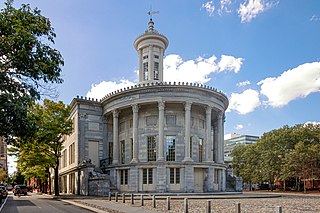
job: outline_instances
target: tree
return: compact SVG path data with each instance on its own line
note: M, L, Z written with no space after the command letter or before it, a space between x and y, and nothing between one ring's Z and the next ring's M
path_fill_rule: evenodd
M72 128L72 122L69 118L70 112L70 108L60 101L56 102L46 99L45 98L43 105L35 104L30 110L30 120L33 120L33 124L37 127L32 137L24 137L19 139L23 143L18 143L19 147L16 148L19 150L18 157L18 166L26 177L42 177L51 176L48 174L49 168L54 168L54 191L56 196L59 196L58 171L59 161L61 157L61 152L63 148L63 137L71 134Z
M15 9L12 5L14 0L6 0L4 8L0 10L0 110L1 114L0 119L0 136L4 136L7 138L12 138L30 134L34 126L30 125L27 116L28 112L28 108L35 100L39 100L42 94L49 91L49 83L63 83L60 75L62 66L64 62L60 53L49 45L54 44L54 39L56 35L49 19L41 15L40 10L36 8L32 10L29 5L23 4L20 9Z

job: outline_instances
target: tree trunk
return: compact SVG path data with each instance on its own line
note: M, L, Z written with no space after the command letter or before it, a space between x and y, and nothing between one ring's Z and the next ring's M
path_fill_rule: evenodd
M286 190L286 180L284 180L284 193Z
M54 170L54 192L55 196L59 196L59 179L58 174L59 164L59 160L57 160L56 163Z
M49 168L48 171L48 177L49 181L48 179L49 184L48 188L49 186L49 194L52 195L52 192L51 187L52 189L51 184L51 174Z
M304 193L306 193L306 179L304 179Z

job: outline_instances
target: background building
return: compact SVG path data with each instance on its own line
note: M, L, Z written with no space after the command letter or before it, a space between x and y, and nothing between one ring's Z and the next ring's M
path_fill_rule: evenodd
M236 145L245 145L252 144L256 143L259 138L259 136L246 135L232 134L227 134L226 136L225 134L224 147L224 158L226 162L231 162L232 160L231 152Z
M5 141L4 142L4 138L0 137L0 182L4 181L7 178L8 174L7 157L7 145Z
M138 53L139 71L139 81L137 85L119 90L107 95L101 100L95 100L77 97L71 103L72 111L70 117L73 121L73 133L65 138L59 173L61 193L94 194L104 195L111 189L123 192L203 192L226 191L226 165L224 161L224 127L225 111L228 106L228 99L224 94L213 88L202 85L179 82L163 82L163 54L169 43L167 38L154 29L154 22L150 19L147 30L134 41L134 46Z

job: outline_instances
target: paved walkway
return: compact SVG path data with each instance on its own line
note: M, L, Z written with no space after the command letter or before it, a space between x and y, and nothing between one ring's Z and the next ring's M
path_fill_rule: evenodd
M118 202L114 202L114 197L112 201L108 201L107 197L78 196L78 195L62 195L57 198L62 201L88 209L94 212L103 213L101 212L117 213L128 212L151 213L160 211L149 206L149 208L142 208L140 205L140 197L138 194L135 198L135 204L133 205L130 204L130 197L126 197L126 204L122 203L122 198L120 195ZM270 198L274 198L284 196L295 196L316 197L320 197L320 194L304 194L288 193L254 192L245 192L242 194L200 194L202 195L190 194L177 195L171 194L157 194L155 198L164 200L168 195L172 200L177 199L182 199L186 198L191 199L241 199ZM151 205L150 202L151 196L146 195L144 199L149 200L149 205Z

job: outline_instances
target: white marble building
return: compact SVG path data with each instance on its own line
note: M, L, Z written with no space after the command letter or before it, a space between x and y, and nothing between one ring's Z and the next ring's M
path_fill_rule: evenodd
M203 85L180 82L163 82L163 56L169 42L167 38L154 29L154 22L150 20L146 31L134 41L134 46L138 53L139 63L139 82L134 86L113 92L100 100L96 100L76 97L71 103L72 109L71 117L74 122L74 132L66 138L59 172L61 192L81 194L96 194L91 191L100 189L108 190L115 190L123 192L217 192L226 191L226 166L224 162L224 113L228 106L228 99L224 94L213 88ZM93 179L99 177L98 172L107 174L99 179L99 184L107 183L102 187L94 187L90 184Z

